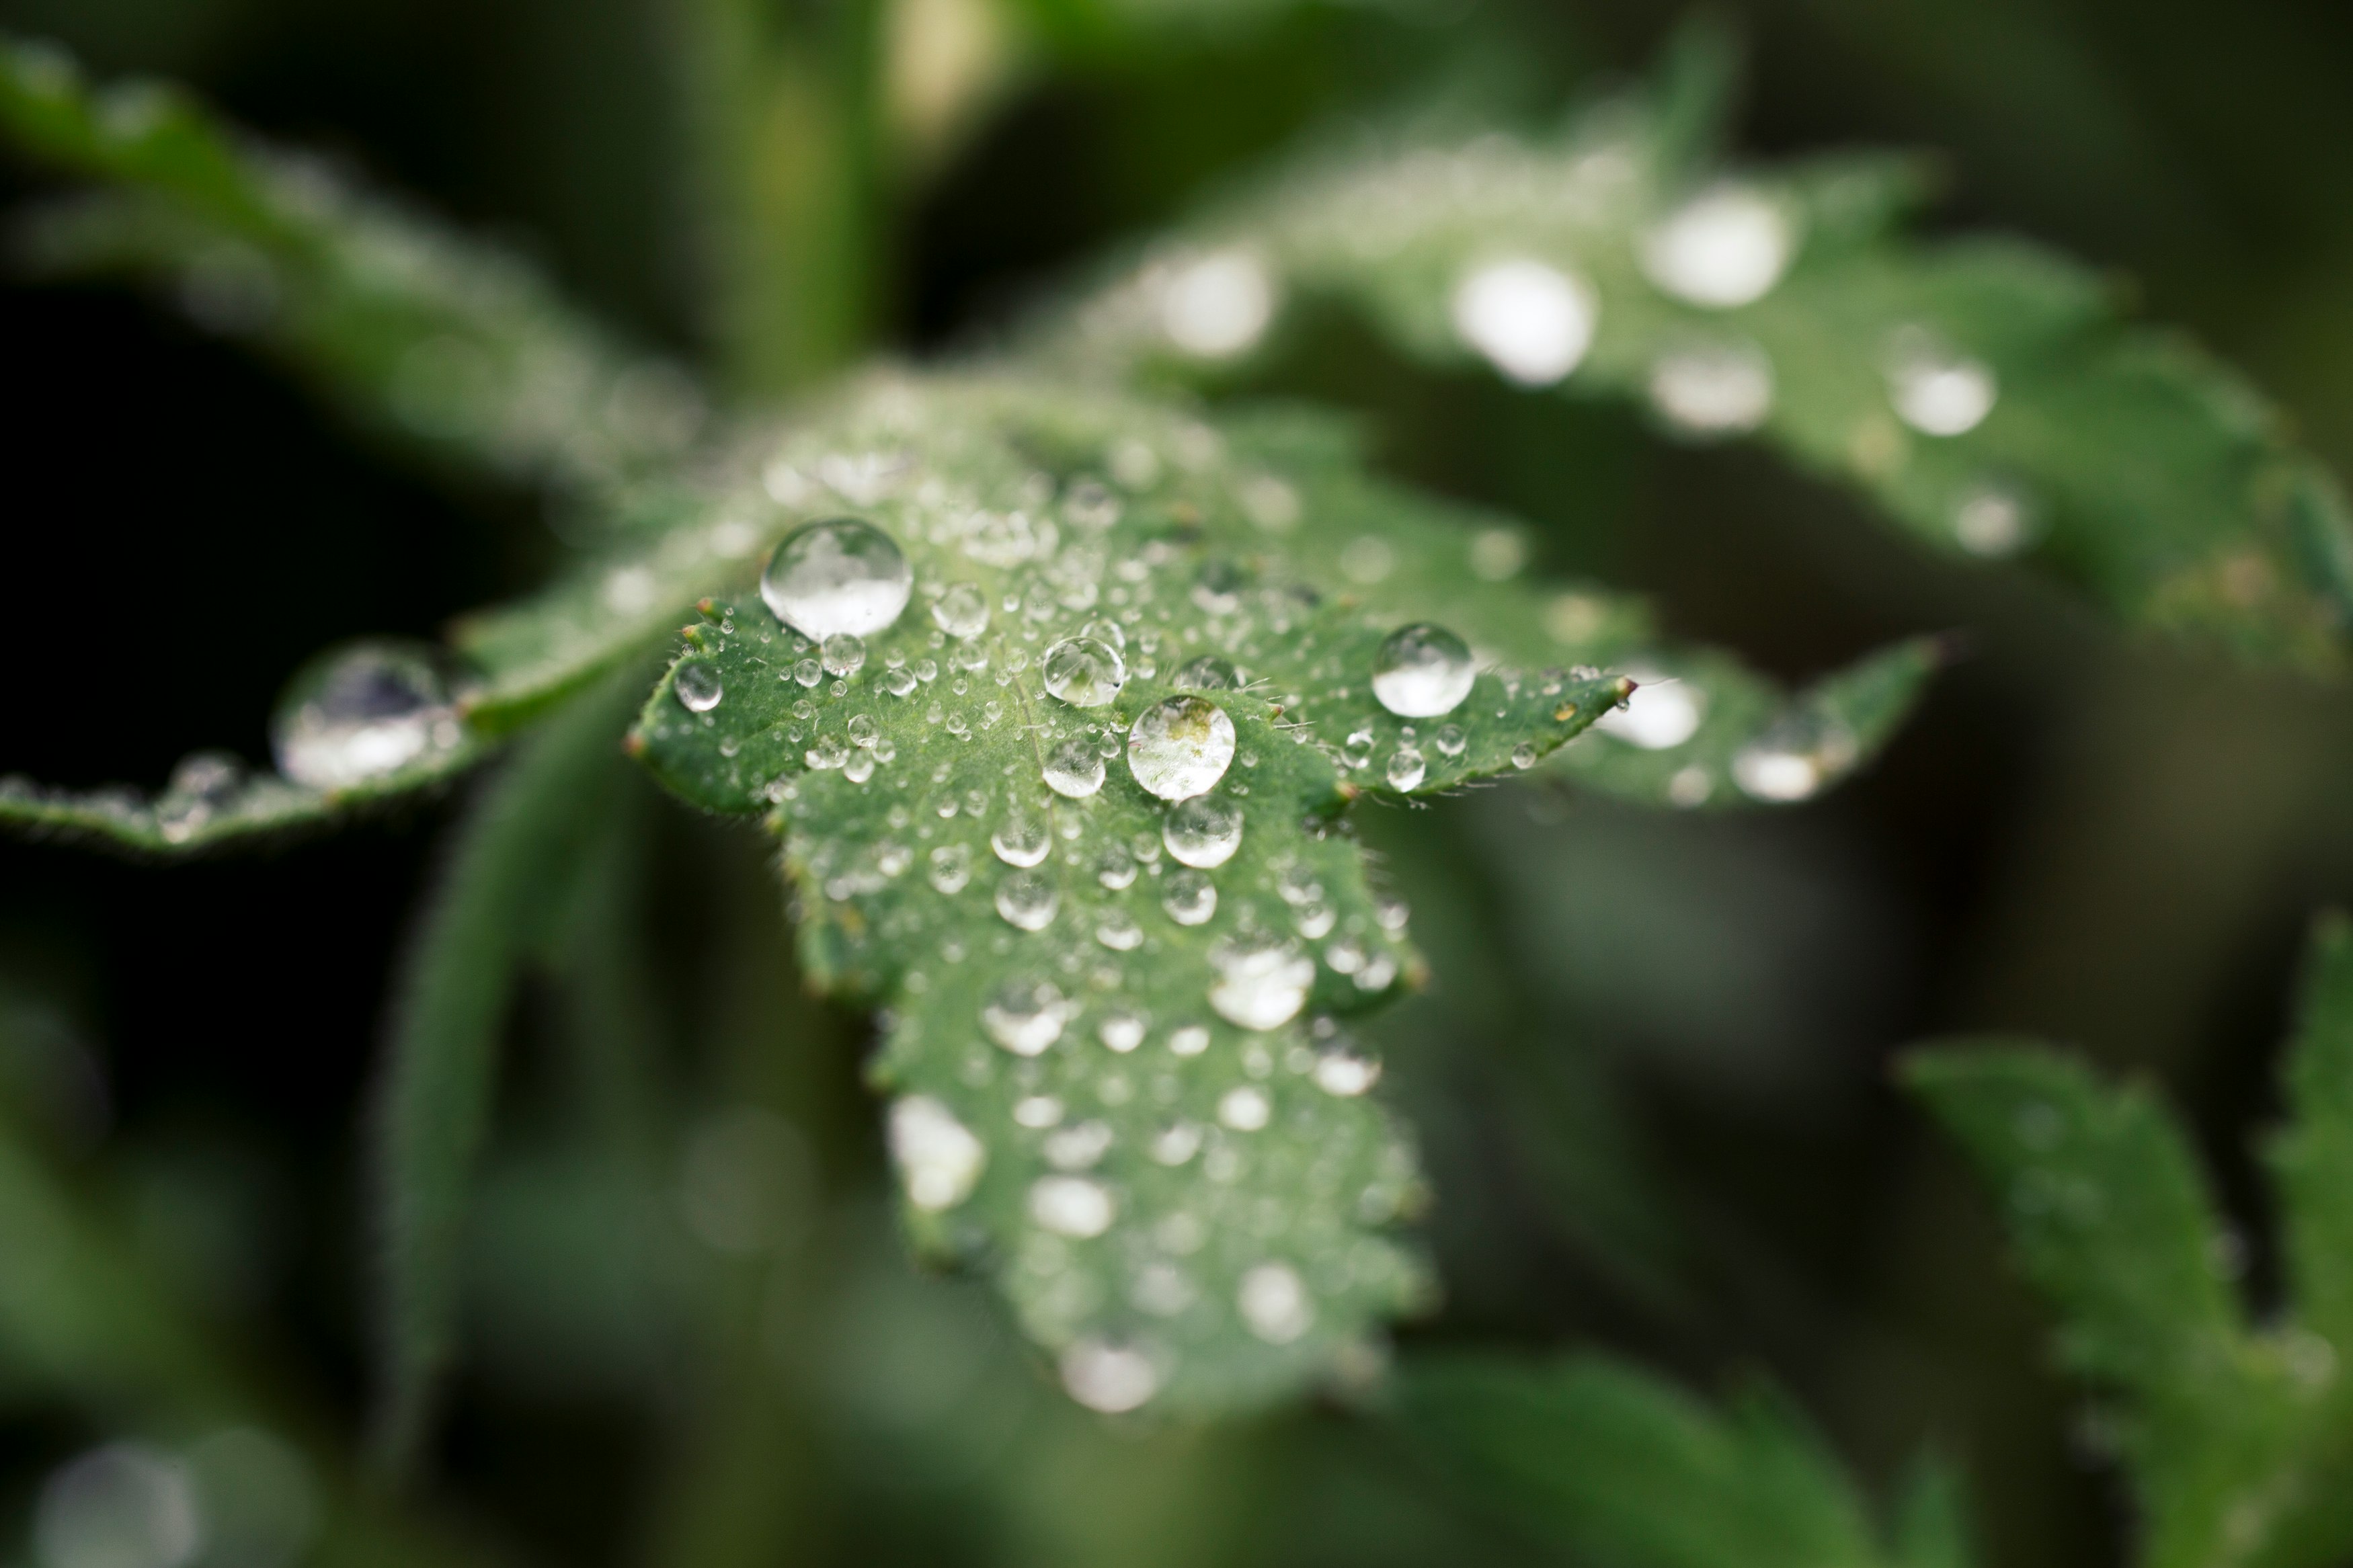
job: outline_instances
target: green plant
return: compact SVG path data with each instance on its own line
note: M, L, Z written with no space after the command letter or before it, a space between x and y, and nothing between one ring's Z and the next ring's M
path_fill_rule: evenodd
M1322 1388L1377 1400L1388 1324L1431 1299L1432 1271L1406 1227L1427 1197L1409 1131L1372 1090L1381 1068L1347 1023L1427 978L1348 812L1513 776L1641 805L1726 808L1805 801L1868 762L1900 725L1947 646L1913 638L1794 693L1722 650L1666 638L1640 601L1592 583L1536 581L1523 524L1380 478L1361 429L1335 413L1228 396L1300 314L1336 306L1408 358L1639 406L1673 441L1752 439L1943 551L2029 559L2121 618L2254 664L2338 670L2353 602L2353 531L2333 482L2235 376L2176 338L2128 321L2088 274L2022 243L1911 238L1916 166L1867 156L1733 171L1723 163L1725 46L1694 29L1648 89L1610 98L1537 138L1401 115L1375 149L1314 150L1042 308L1002 346L935 365L839 368L861 330L856 237L872 202L871 9L849 5L822 42L841 73L816 87L714 5L712 184L735 191L725 373L708 386L583 320L534 272L287 154L249 144L167 88L91 89L59 52L15 44L0 64L0 124L31 155L96 184L30 214L22 252L43 276L140 280L280 363L363 426L456 473L482 468L541 488L579 544L539 595L467 617L441 649L372 644L332 654L294 683L277 722L280 773L253 776L200 754L153 796L0 783L0 821L149 857L189 857L338 821L490 765L409 954L378 1104L373 1197L383 1235L375 1462L394 1479L418 1468L459 1332L459 1276L512 998L534 964L589 984L630 795L619 745L689 805L760 822L781 854L808 979L881 1017L870 1065L918 1251L982 1266L1080 1405L1176 1419L1236 1415ZM2336 1417L2295 1381L2333 1331L2234 1328L2185 1163L2145 1105L2103 1101L2076 1068L1980 1051L1916 1067L1914 1080L1979 1153L2042 1108L2070 1184L2024 1226L2028 1267L2084 1319L2077 1368L2133 1394L2153 1562L2327 1562L2331 1542L2230 1508L2249 1486L2326 1486ZM1883 1532L1799 1420L1764 1394L1719 1419L1637 1372L1589 1359L1540 1371L1434 1362L1398 1377L1401 1427L1578 1552L1633 1563L1969 1561L1949 1482L1927 1470ZM143 1421L241 1415L261 1404L31 1156L0 1149L18 1258L5 1306L11 1354L73 1400ZM818 100L836 162L807 189L744 191L760 137ZM330 1483L326 1513L359 1552L438 1554L355 1486ZM2148 1211L2148 1236L2049 1230L2100 1183ZM2295 1230L2318 1313L2334 1237ZM2328 1125L2309 1109L2285 1170L2324 1165ZM839 251L786 257L779 235L815 232ZM2297 1090L2326 1099L2316 1042Z

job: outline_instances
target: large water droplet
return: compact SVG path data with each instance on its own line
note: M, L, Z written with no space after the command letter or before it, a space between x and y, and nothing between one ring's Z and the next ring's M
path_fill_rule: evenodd
M1060 700L1081 708L1102 706L1114 700L1127 678L1126 665L1118 649L1092 637L1080 637L1062 639L1048 648L1041 663L1041 675L1048 692Z
M950 636L961 639L976 637L987 629L991 616L987 597L978 587L969 584L957 584L948 588L933 606L932 612L935 624Z
M1160 305L1163 325L1171 341L1184 352L1204 358L1227 358L1246 351L1259 340L1271 318L1275 302L1273 285L1263 264L1250 251L1237 248L1216 251L1180 267L1163 284Z
M1098 1182L1081 1176L1059 1175L1040 1178L1029 1189L1028 1207L1031 1219L1043 1229L1082 1239L1099 1236L1108 1229L1116 1214L1116 1205L1110 1191Z
M1223 1017L1243 1028L1262 1031L1276 1028L1294 1017L1303 1005L1316 972L1314 960L1293 945L1271 937L1219 942L1210 955L1219 976L1209 990L1209 1004Z
M1184 865L1204 868L1217 868L1230 859L1239 847L1243 835L1243 814L1238 803L1202 795L1181 802L1170 812L1164 825L1163 840L1171 857Z
M1647 386L1651 405L1670 426L1690 437L1708 438L1744 434L1760 426L1770 411L1775 389L1771 363L1761 352L1746 343L1715 343L1679 348L1662 356L1653 365Z
M1159 1375L1149 1357L1140 1351L1091 1337L1074 1342L1060 1357L1060 1372L1066 1390L1076 1402L1099 1413L1118 1414L1134 1410L1148 1402L1159 1387Z
M1456 289L1451 305L1452 323L1464 342L1489 360L1505 378L1522 385L1546 385L1565 378L1583 358L1592 341L1599 304L1589 285L1540 261L1516 259L1492 263L1469 273Z
M1043 782L1057 794L1075 800L1091 796L1099 792L1105 776L1104 762L1094 746L1082 737L1071 737L1056 743L1047 755L1042 767Z
M681 704L691 711L701 713L714 709L722 700L724 691L721 676L715 665L701 660L689 660L679 665L674 679L674 690Z
M1003 919L1023 931L1039 931L1053 921L1059 907L1059 892L1051 879L1039 871L1016 871L1008 873L997 886L994 904Z
M1242 683L1234 665L1216 655L1202 655L1183 665L1170 678L1171 686L1180 691L1238 690Z
M1287 1264L1264 1262L1248 1270L1240 1281L1236 1303L1246 1326L1256 1336L1272 1344L1293 1342L1312 1326L1314 1317L1314 1303L1300 1275Z
M901 1171L910 1201L918 1208L934 1212L954 1206L970 1194L985 1165L987 1152L979 1139L963 1125L944 1103L928 1095L905 1096L892 1105L888 1136L891 1152Z
M1128 743L1129 764L1135 780L1149 793L1163 799L1180 800L1207 793L1225 774L1236 750L1236 733L1231 720L1222 710L1201 697L1189 696L1170 699L1145 710L1131 726Z
M1169 918L1179 925L1195 926L1205 923L1215 914L1218 900L1217 889L1206 873L1192 868L1170 873L1164 882L1162 904Z
M1026 868L1036 866L1045 858L1050 848L1050 830L1045 819L1017 813L1008 816L991 834L990 846L998 858L1014 867Z
M298 674L273 723L273 748L280 772L297 783L319 789L343 788L391 773L456 741L458 725L427 649L386 643L369 643L332 653Z
M1424 623L1400 628L1384 640L1376 656L1371 683L1376 699L1390 712L1407 718L1436 717L1453 710L1469 694L1476 678L1472 657L1461 638L1442 627Z
M1018 1056L1033 1057L1041 1054L1058 1040L1072 1008L1052 983L1039 979L1017 979L1007 982L981 1010L982 1027L997 1045Z
M1780 279L1792 251L1791 226L1780 206L1762 193L1742 184L1721 184L1698 194L1646 234L1640 253L1644 273L1662 291L1692 304L1718 310L1743 306L1765 296Z
M913 592L913 572L899 547L884 531L862 520L843 518L808 523L794 531L779 544L760 581L761 596L781 621L818 643L839 634L863 637L883 631L896 621Z

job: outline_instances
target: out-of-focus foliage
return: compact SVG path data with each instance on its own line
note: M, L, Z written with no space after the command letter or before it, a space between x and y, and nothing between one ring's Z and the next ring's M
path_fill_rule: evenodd
M1968 1148L1998 1194L2023 1269L2060 1314L2058 1356L2102 1401L2102 1428L2132 1478L2145 1528L2140 1561L2164 1568L2225 1561L2316 1567L2342 1561L2353 1545L2353 1413L2339 1368L2348 1352L2342 1283L2353 1247L2346 1221L2353 1160L2353 928L2330 915L2313 936L2300 1022L2283 1071L2288 1121L2270 1148L2280 1202L2288 1306L2255 1326L2234 1284L2239 1246L2223 1226L2178 1125L2144 1086L2105 1088L2081 1062L2053 1053L1985 1043L1915 1057L1906 1079Z

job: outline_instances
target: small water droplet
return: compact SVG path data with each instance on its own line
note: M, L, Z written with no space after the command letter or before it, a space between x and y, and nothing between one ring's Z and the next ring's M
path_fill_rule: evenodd
M1242 809L1233 801L1200 795L1181 802L1170 811L1164 824L1163 840L1172 858L1187 866L1208 869L1224 864L1236 853L1242 840L1244 826Z
M990 611L987 595L972 584L956 584L948 588L932 608L932 615L937 626L951 637L966 640L979 637L988 626Z
M1387 710L1405 718L1436 717L1453 710L1469 695L1476 676L1471 651L1460 637L1444 628L1423 623L1402 627L1385 639L1376 656L1371 681L1374 696Z
M1450 724L1440 729L1432 738L1432 743L1440 754L1450 759L1460 757L1466 751L1467 738L1463 731L1457 725Z
M1059 892L1051 879L1038 871L1016 871L1008 873L997 885L994 904L1003 919L1023 931L1039 931L1052 922L1059 909Z
M1061 1121L1065 1108L1060 1099L1049 1095L1031 1095L1017 1102L1013 1110L1013 1118L1018 1125L1036 1130L1054 1127Z
M943 894L951 896L960 891L969 882L971 857L970 848L963 844L934 847L929 857L930 869L928 875L932 887Z
M1112 890L1123 889L1134 883L1138 874L1138 868L1133 858L1117 845L1103 847L1095 863L1096 877L1102 886Z
M721 702L723 693L723 680L716 667L706 661L690 660L680 664L674 677L674 690L681 704L691 712L710 711Z
M1098 1037L1108 1048L1123 1054L1134 1051L1142 1042L1148 1024L1142 1013L1131 1007L1118 1007L1107 1014L1098 1025Z
M1080 637L1062 639L1048 648L1040 665L1042 679L1048 691L1060 700L1081 708L1101 707L1113 700L1127 679L1126 665L1119 650L1093 637Z
M1426 773L1425 758L1418 749L1409 745L1400 745L1391 755L1387 765L1386 777L1389 787L1399 792L1409 792L1420 786Z
M1103 945L1114 951L1131 951L1140 945L1143 940L1142 930L1132 917L1123 910L1112 910L1103 913L1096 926L1096 938Z
M898 619L913 590L913 573L898 545L884 531L863 520L842 518L807 523L787 535L774 553L760 581L761 597L782 622L818 643L838 635L863 637L883 631Z
M993 852L1005 863L1018 868L1033 867L1040 863L1050 850L1050 834L1048 823L1040 818L1023 814L1015 814L1007 817L991 835L990 843Z
M1935 437L1957 437L1975 428L1991 412L1998 396L1994 373L1989 365L1949 350L1924 332L1913 331L1898 336L1888 372L1889 400L1898 416L1913 429Z
M1956 542L1972 554L1994 560L2013 555L2033 540L2040 519L2018 490L2001 484L1980 484L1964 492L1952 511L1952 527Z
M1291 944L1272 937L1220 942L1209 954L1219 976L1209 989L1208 1001L1221 1016L1243 1028L1264 1032L1287 1023L1301 1011L1314 979L1314 961Z
M1187 1025L1173 1030L1168 1040L1171 1053L1183 1058L1196 1057L1206 1051L1210 1042L1210 1032L1206 1026L1198 1025Z
M1184 664L1171 677L1170 685L1179 690L1201 691L1239 689L1243 682L1231 662L1214 655L1202 655Z
M820 648L820 661L825 672L841 678L846 678L855 673L862 667L866 658L865 645L860 637L846 633L838 633L824 639Z
M1699 439L1746 434L1761 426L1771 409L1775 388L1771 363L1759 349L1742 342L1690 345L1660 356L1651 368L1647 389L1651 406L1676 431Z
M1246 1131L1261 1130L1269 1123L1271 1112L1271 1102L1263 1089L1245 1084L1229 1090L1219 1100L1218 1112L1219 1121L1229 1129Z
M1681 745L1696 733L1704 714L1705 692L1654 668L1630 668L1627 672L1639 684L1623 706L1609 710L1596 721L1595 728L1642 749L1663 750Z
M1314 1324L1314 1306L1297 1270L1283 1263L1262 1263L1245 1272L1238 1290L1237 1308L1250 1332L1270 1343L1283 1344L1296 1341Z
M1072 1009L1057 987L1044 979L1018 978L1006 982L981 1011L981 1024L990 1038L1006 1050L1023 1057L1036 1057L1058 1041Z
M1240 354L1258 342L1271 318L1276 301L1273 284L1263 263L1247 249L1230 248L1212 252L1177 268L1160 286L1160 310L1163 327L1171 342L1186 353L1201 358L1220 359Z
M794 665L792 672L794 679L803 688L815 688L824 679L824 671L818 659L814 656L801 658Z
M901 1171L910 1202L921 1210L936 1211L954 1206L970 1194L986 1163L987 1149L942 1101L926 1095L903 1097L892 1107L888 1137L891 1152Z
M1061 1355L1060 1366L1064 1386L1076 1403L1103 1414L1120 1414L1138 1409L1158 1391L1160 1377L1148 1356L1138 1350L1092 1337L1075 1341Z
M1079 800L1096 795L1105 778L1105 763L1098 751L1082 737L1070 737L1055 744L1046 756L1042 770L1043 782L1058 795Z
M1116 1204L1108 1188L1086 1176L1056 1175L1040 1178L1029 1189L1028 1206L1031 1220L1042 1228L1059 1235L1082 1239L1099 1236L1108 1230L1116 1214Z
M1311 1076L1317 1086L1327 1093L1340 1097L1353 1097L1366 1093L1377 1081L1382 1071L1379 1059L1365 1055L1345 1043L1328 1047L1317 1054Z
M1170 1167L1182 1166L1198 1152L1203 1142L1203 1131L1198 1124L1177 1120L1155 1132L1147 1150L1156 1163Z
M1514 746L1510 755L1512 765L1516 769L1525 770L1533 767L1539 759L1535 745L1524 742Z
M1461 339L1490 361L1506 379L1525 386L1547 385L1564 379L1580 363L1591 342L1598 316L1598 300L1589 284L1540 261L1522 258L1490 262L1463 277L1451 300L1451 319Z
M811 769L825 770L839 768L849 760L849 748L839 736L824 735L817 738L805 753L805 762Z
M1169 699L1148 709L1138 717L1129 731L1128 757L1131 773L1146 791L1163 799L1180 800L1207 793L1224 775L1233 758L1237 740L1232 721L1220 708L1200 697L1189 696Z
M1215 885L1205 872L1190 868L1173 872L1164 880L1162 906L1172 921L1182 926L1198 926L1212 918L1217 908L1218 893Z
M1107 1122L1091 1120L1059 1129L1043 1141L1042 1150L1049 1163L1064 1172L1085 1171L1099 1163L1113 1142L1114 1134Z

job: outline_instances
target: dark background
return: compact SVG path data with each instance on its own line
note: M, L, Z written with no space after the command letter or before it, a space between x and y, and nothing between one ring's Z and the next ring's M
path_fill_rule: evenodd
M2274 1288L2248 1139L2273 1110L2270 1072L2303 921L2353 891L2353 709L2339 691L2200 661L2117 635L2049 584L1930 559L1749 451L1668 452L1632 418L1405 368L1342 321L1304 334L1261 384L1365 408L1396 471L1517 510L1542 527L1546 563L1655 592L1668 625L1804 676L1907 630L1968 628L1973 649L1866 777L1806 808L1694 820L1504 790L1368 825L1410 894L1442 988L1389 1026L1395 1082L1424 1127L1442 1199L1431 1226L1451 1299L1412 1340L1627 1348L1708 1386L1760 1367L1790 1386L1874 1483L1930 1441L1969 1469L1997 1563L2113 1559L2118 1499L2044 1366L2039 1312L2003 1268L1989 1210L1883 1071L1904 1043L1957 1031L2044 1035L2159 1079L2188 1110L2248 1236L2251 1289ZM856 1061L861 1023L801 1000L759 847L648 795L639 919L678 1118L747 1097L787 1115L810 1151L807 1217L805 1360L857 1359L832 1323L870 1287L910 1306L911 1340L969 1347L954 1421L914 1398L865 1443L806 1368L749 1436L712 1415L733 1309L661 1309L526 1366L574 1257L507 1247L477 1283L478 1347L460 1391L444 1494L546 1561L618 1562L697 1502L694 1454L729 1453L790 1517L681 1554L698 1561L1409 1561L1459 1541L1444 1505L1334 1522L1389 1463L1340 1417L1314 1413L1254 1432L1121 1445L1040 1410L1027 1371L971 1300L897 1273ZM263 759L272 695L311 650L356 633L431 634L454 612L528 586L554 553L533 497L429 471L354 433L267 370L127 292L9 285L0 296L9 379L0 773L153 786L199 745ZM2353 447L2353 15L2331 5L1790 0L1727 8L1750 44L1746 153L1895 142L1936 150L1950 184L1936 224L2022 230L2131 279L2143 304L2242 364L2342 474ZM264 855L157 869L55 847L0 841L0 978L74 1017L107 1085L87 1150L173 1268L323 1407L350 1415L360 1399L365 1234L353 1157L388 973L452 801ZM0 0L0 26L67 40L94 70L184 79L272 138L322 146L431 207L518 245L624 330L693 358L706 351L671 11L658 0ZM1102 247L1149 228L1300 132L1449 81L1529 121L1652 56L1675 16L1645 5L1449 4L1307 8L1151 34L1037 66L928 173L895 189L876 278L884 345L919 352L963 342ZM505 1105L501 1159L529 1230L531 1173L565 1170L561 1073L524 1048ZM43 1466L104 1434L30 1415L1 1426L0 1531L14 1532ZM1596 1228L1594 1183L1634 1194L1630 1226ZM1621 1141L1640 1152L1592 1176L1551 1169ZM561 998L540 995L516 1023L527 1043ZM923 1426L979 1432L944 1459ZM0 190L15 200L47 187L16 166Z

